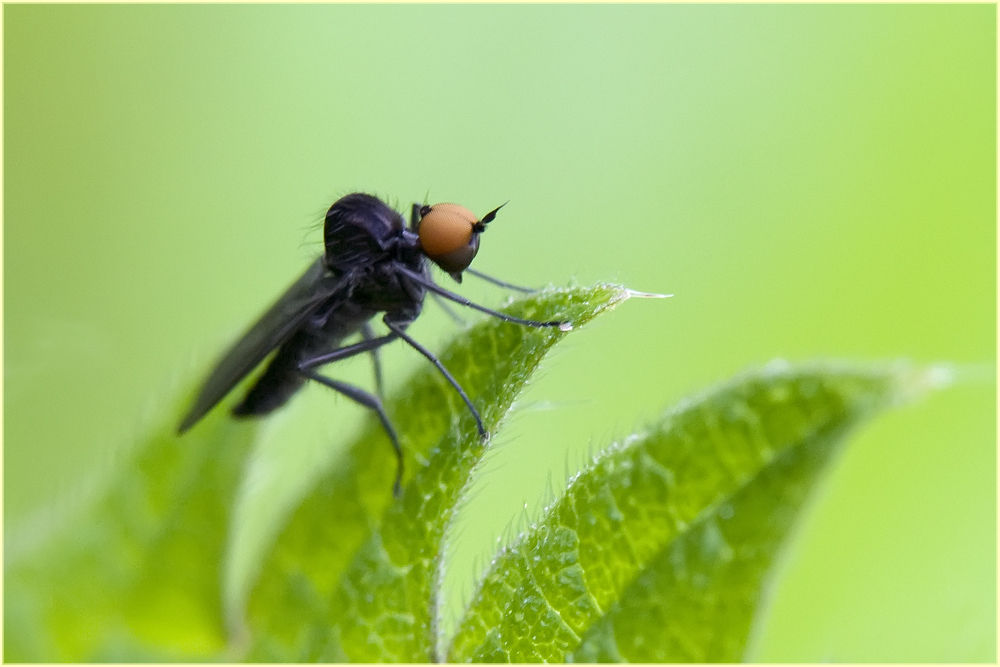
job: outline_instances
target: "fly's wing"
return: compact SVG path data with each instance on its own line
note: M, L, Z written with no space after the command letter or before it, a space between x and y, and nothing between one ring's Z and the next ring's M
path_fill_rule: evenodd
M318 258L286 292L242 337L225 355L218 363L204 385L194 404L178 428L178 433L183 433L197 422L221 400L272 351L284 343L301 328L306 319L319 307L338 291L343 284L343 280L331 277L324 279L325 270L322 258Z

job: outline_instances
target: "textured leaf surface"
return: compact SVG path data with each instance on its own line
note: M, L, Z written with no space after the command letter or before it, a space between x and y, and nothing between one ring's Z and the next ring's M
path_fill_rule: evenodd
M214 410L204 421L181 439L174 434L181 405L166 411L163 419L100 475L100 481L79 507L62 508L63 518L39 544L11 557L18 538L6 545L4 658L9 661L71 661L204 660L217 657L227 643L220 601L221 565L235 490L256 427L232 420L225 409Z
M253 642L250 657L256 660L288 660L423 661L432 659L436 642L437 579L444 531L473 469L487 447L477 436L474 420L454 390L432 367L418 374L387 407L405 449L407 474L403 499L394 502L391 493L395 462L388 440L376 421L295 510L265 561L248 605L247 623ZM439 357L471 397L491 434L548 350L566 333L554 328L534 329L489 318L469 329ZM532 319L565 319L577 327L627 297L629 292L613 285L587 288L549 289L514 303L504 312Z
M609 448L571 482L567 493L547 510L541 519L493 562L451 644L450 661L547 661L730 662L742 659L765 576L805 496L849 430L885 407L930 384L936 376L904 367L789 366L778 362L761 371L745 375L671 411L653 428Z

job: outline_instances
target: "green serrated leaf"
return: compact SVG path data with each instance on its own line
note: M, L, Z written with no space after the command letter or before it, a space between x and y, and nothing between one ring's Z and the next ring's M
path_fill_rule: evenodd
M256 660L352 659L362 661L426 661L434 656L435 637L436 580L444 530L471 472L485 450L466 407L451 386L433 368L421 372L388 407L406 454L407 474L403 499L394 502L391 492L395 463L390 445L376 422L296 509L267 558L248 605L247 624L254 640L250 656ZM475 403L488 431L493 432L547 351L566 333L554 328L536 329L487 319L466 331L440 358ZM577 327L627 297L629 292L615 286L601 285L591 288L549 289L514 303L503 312L534 319L565 319Z
M572 481L567 492L515 544L501 552L484 579L451 643L450 661L548 661L729 662L741 660L766 573L804 498L848 431L883 408L928 385L932 374L915 372L907 367L848 367L829 364L797 367L776 363L763 370L745 375L668 413L658 425L609 448Z
M5 543L5 659L9 661L139 661L204 660L217 657L225 649L227 636L220 601L221 565L235 490L256 429L252 424L234 422L225 410L216 410L182 439L175 435L177 409L167 409L149 430L100 475L85 498L64 502L57 525L45 527L49 535L32 547L17 549L18 536Z

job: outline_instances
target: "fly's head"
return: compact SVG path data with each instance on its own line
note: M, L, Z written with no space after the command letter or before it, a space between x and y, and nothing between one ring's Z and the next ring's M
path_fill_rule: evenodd
M479 219L468 209L450 202L421 207L417 232L421 249L427 257L460 283L462 271L468 268L478 251L480 235L502 206L498 207Z

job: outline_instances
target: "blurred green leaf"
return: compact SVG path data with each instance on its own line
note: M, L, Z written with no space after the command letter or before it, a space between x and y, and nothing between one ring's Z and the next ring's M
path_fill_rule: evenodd
M188 402L161 410L152 428L97 475L89 493L62 501L55 514L61 518L43 520L32 528L47 534L25 547L26 533L15 532L5 544L4 613L4 658L8 661L60 661L79 662L205 660L218 657L226 646L227 635L221 610L222 557L227 539L233 500L246 455L257 430L252 423L233 421L226 410L216 409L182 439L176 435L177 417Z
M916 372L903 365L882 368L821 365L795 367L777 363L734 380L668 413L657 425L603 451L586 470L572 480L568 489L520 539L496 558L472 602L447 655L452 661L541 661L734 662L742 659L766 574L805 497L849 430L880 410L934 383L934 372Z
M396 459L381 427L376 421L297 507L262 566L260 578L249 598L246 624L253 642L250 654L253 660L289 660L424 661L433 659L436 643L437 576L443 549L442 537L473 469L486 449L465 404L434 368L427 368L387 405L405 450L407 472L403 499L393 502L391 491ZM566 333L556 328L537 329L490 319L471 327L439 357L475 403L488 431L492 434L547 351ZM515 302L503 311L523 318L567 320L577 327L628 297L628 291L610 284L587 288L550 289ZM239 609L239 599L228 604Z
M243 619L239 593L223 592L225 550L231 533L233 498L256 427L216 409L184 440L174 436L174 411L103 473L89 500L67 511L34 546L15 536L5 542L5 659L12 661L171 661L248 657L254 660L387 662L462 661L558 661L729 662L742 660L772 564L804 500L851 429L880 412L950 378L939 369L905 366L792 365L776 362L681 404L654 426L602 451L528 531L496 556L454 637L446 643L438 628L445 535L488 443L479 439L473 419L453 388L431 367L419 373L389 405L406 453L404 495L392 498L395 455L377 421L328 471L287 519L259 566ZM440 357L476 404L491 435L548 351L566 332L557 328L536 329L489 319L470 328ZM576 328L635 293L608 284L589 288L550 289L513 303L504 312L527 318L565 320Z

